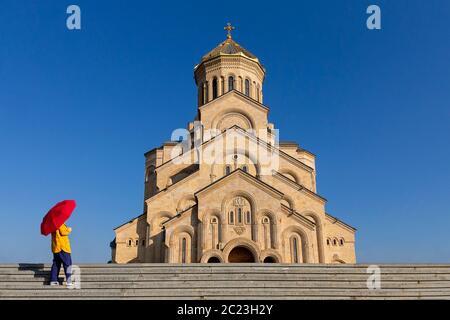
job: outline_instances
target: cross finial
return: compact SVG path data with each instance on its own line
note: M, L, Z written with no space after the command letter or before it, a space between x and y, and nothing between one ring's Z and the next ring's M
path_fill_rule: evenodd
M232 38L231 33L231 31L235 29L235 27L230 24L232 23L227 23L227 26L224 27L224 30L227 30L228 34L227 33L227 38L230 39Z

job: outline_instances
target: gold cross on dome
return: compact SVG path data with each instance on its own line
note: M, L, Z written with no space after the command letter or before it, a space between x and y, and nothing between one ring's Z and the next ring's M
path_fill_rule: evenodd
M230 39L232 38L231 33L231 31L235 29L235 27L230 24L232 23L227 23L227 26L224 27L224 30L227 30L228 34L227 33L227 38Z

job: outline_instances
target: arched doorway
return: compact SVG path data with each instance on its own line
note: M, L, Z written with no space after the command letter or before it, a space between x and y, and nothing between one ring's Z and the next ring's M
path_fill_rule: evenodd
M265 263L276 263L276 259L274 257L268 256L262 261Z
M238 247L233 248L230 253L228 259L229 263L251 263L255 262L255 258L251 251L250 250L246 248L241 246L236 246Z
M213 256L209 258L207 262L208 263L219 263L221 262L219 258L214 256Z

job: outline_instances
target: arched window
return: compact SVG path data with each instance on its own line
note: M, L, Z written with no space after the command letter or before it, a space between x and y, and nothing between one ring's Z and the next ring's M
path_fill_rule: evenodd
M340 241L340 245L343 246L344 244L344 239L341 238Z
M260 101L260 91L259 87L257 87L256 92L256 99L259 103Z
M293 236L292 239L291 246L292 244L292 256L294 264L299 262L298 255L298 242L297 237Z
M137 238L135 241L135 245L138 246L139 245L139 241Z
M330 243L330 239L327 239L326 241L327 245L328 245L332 244Z
M247 211L246 214L246 224L250 224L251 222L251 215L250 211Z
M218 83L217 78L214 78L212 84L213 95L213 99L217 98L218 94Z
M127 246L130 247L132 246L132 241L130 238L127 243Z
M248 172L248 168L245 164L242 168L242 169L244 172Z
M145 239L143 239L142 242L142 246L145 246Z
M243 219L242 214L242 208L238 208L237 218L238 222L238 224L242 224L243 221L242 217Z
M337 241L335 238L333 241L333 245L336 246L337 245Z
M227 175L231 173L231 168L228 164L225 169L225 174Z
M230 211L229 216L229 224L234 224L234 211Z
M247 79L245 79L245 94L246 96L250 96L250 81Z
M233 76L229 76L228 81L228 91L230 91L234 89L234 78Z
M217 217L213 217L212 219L211 217L211 224L217 224L218 222Z
M187 246L187 243L186 238L182 238L182 246L181 250L182 255L181 260L182 263L186 263Z

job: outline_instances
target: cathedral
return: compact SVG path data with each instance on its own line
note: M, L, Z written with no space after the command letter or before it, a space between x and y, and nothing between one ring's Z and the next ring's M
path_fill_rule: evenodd
M172 140L145 153L144 194L144 209L142 214L115 229L115 238L111 245L113 263L344 263L355 263L355 228L326 212L326 199L317 192L317 174L314 154L295 143L279 140L278 129L268 121L269 108L263 102L263 86L266 70L258 58L232 39L231 31L235 28L228 24L225 28L228 32L226 40L203 56L193 71L198 95L196 116L186 129L177 129L172 135Z

